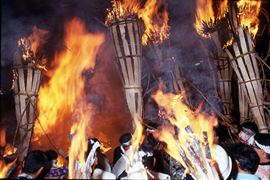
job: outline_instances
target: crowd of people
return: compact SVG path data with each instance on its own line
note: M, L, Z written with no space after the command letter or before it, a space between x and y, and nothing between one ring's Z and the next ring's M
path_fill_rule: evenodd
M220 141L215 138L216 148L216 152L218 167L218 171L221 179L232 179L241 180L245 179L268 180L270 179L270 134L265 134L259 133L258 128L254 122L247 122L230 129L234 138L229 141ZM115 148L112 163L111 165L107 156L101 153L99 140L95 138L88 139L88 148L85 154L86 164L88 164L90 168L85 170L90 172L88 176L86 172L84 176L93 179L128 179L128 170L127 158L132 159L134 155L132 148L132 141L133 135L129 133L124 133L119 139L119 146ZM44 152L40 150L36 150L29 152L22 163L21 172L18 176L8 178L23 179L33 179L37 178L48 179L62 179L68 178L69 166L69 158L67 153L62 149L58 149L57 152L53 150L48 150ZM144 131L145 135L145 139L138 149L142 164L147 171L147 179L175 179L172 175L168 166L169 163L166 158L166 154L169 155L163 149L167 147L166 142L161 142L153 136L152 132L157 131L159 128L157 124L151 123L146 126ZM66 159L67 165L60 167L56 165L58 156L59 155ZM196 179L191 175L187 174L181 179ZM219 132L214 130L215 137L221 136Z
M260 133L256 123L251 121L240 124L235 121L228 126L230 137L226 138L225 132L222 132L221 124L213 129L214 141L216 145L217 169L220 179L225 179L242 180L246 179L263 180L270 180L270 133ZM83 174L76 175L77 178L106 179L129 179L130 175L128 170L129 166L127 160L134 159L135 155L133 151L132 142L133 135L130 133L126 133L119 137L119 146L114 149L113 159L111 165L107 156L100 151L101 144L98 139L94 138L88 139L88 147L85 156L85 164L74 167L74 171L79 171ZM167 143L161 141L153 136L153 132L161 130L163 126L154 123L150 123L145 126L144 133L145 137L143 142L139 147L137 152L143 167L147 172L147 179L180 179L174 175L177 174L171 172L171 164L178 171L184 170L180 178L189 180L196 179L192 174L187 173L184 166L173 164L174 162L166 152ZM67 153L62 149L57 149L57 152L53 150L48 150L44 152L40 150L35 150L28 153L21 165L21 169L20 174L14 177L9 176L10 171L14 170L14 167L8 172L6 177L16 179L65 179L69 178L69 158ZM6 164L13 162L15 156L16 156L25 149L18 148L15 154L4 157ZM67 165L60 167L57 166L57 162L58 154L67 160ZM264 104L269 105L270 99L270 93L265 91L266 96ZM267 119L270 113L267 111L265 115ZM175 126L174 130L176 135L178 130ZM85 165L86 168L80 168Z

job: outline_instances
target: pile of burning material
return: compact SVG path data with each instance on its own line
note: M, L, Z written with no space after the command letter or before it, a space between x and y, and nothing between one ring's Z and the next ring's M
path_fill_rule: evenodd
M251 2L252 3L239 2L237 3L240 13L240 17L238 21L237 18L233 18L234 22L230 23L232 28L230 29L236 29L237 26L237 32L233 32L234 34L233 51L230 52L228 48L224 49L230 59L230 63L234 70L237 76L240 92L244 92L243 93L245 97L241 96L240 102L244 102L247 101L254 116L260 132L267 133L268 131L267 125L270 123L266 121L264 116L263 103L260 97L262 93L262 87L260 73L258 63L256 57L256 52L255 52L252 40L255 36L257 32L258 28L258 18L257 18L261 2L259 0L257 3ZM243 31L242 26L238 26L238 22L245 27ZM244 8L243 10L243 6L247 6L247 10ZM255 16L250 17L249 14L253 14ZM242 110L246 110L243 107Z
M165 151L169 154L175 159L185 166L187 171L189 171L195 179L219 179L219 175L217 170L215 166L216 156L215 147L213 144L213 128L217 123L217 118L213 115L210 116L201 112L202 103L196 111L193 111L185 105L182 101L183 95L164 94L159 90L156 94L152 96L158 104L166 110L167 118L173 126L177 127L177 132L168 127L164 126L161 132L155 132L152 134L160 140L167 143L167 148L166 146Z
M29 145L31 141L32 133L34 125L34 121L36 117L36 105L40 84L41 75L43 70L46 70L44 66L46 60L42 53L37 53L39 47L45 43L45 40L43 39L47 33L34 27L32 36L31 34L28 39L24 38L18 41L19 46L16 51L14 55L13 63L14 83L13 91L14 91L15 108L16 114L17 123L17 127L14 138L15 139L17 131L19 130L20 142L23 146L27 148L19 157L19 161L22 162L24 157L27 155Z
M113 0L113 7L111 11L109 10L106 20L106 24L109 29L113 46L114 54L116 58L116 65L122 81L124 88L127 105L133 120L133 129L134 127L134 122L135 114L136 112L141 119L143 113L142 110L142 96L141 79L142 49L142 45L146 45L149 38L150 39L155 42L161 42L169 37L169 26L167 25L168 21L168 14L166 10L166 5L163 1L151 0L146 1L143 5L139 0L131 1L119 1ZM158 11L160 6L164 6L164 11L162 12Z
M113 18L108 22L108 27L110 31L111 38L113 45L114 54L116 58L116 63L117 69L120 75L124 88L127 105L131 115L132 119L134 119L137 112L139 117L142 117L142 100L141 77L141 72L142 50L142 24L136 15L132 14L128 17L124 17L116 13L121 9L117 9L111 18Z

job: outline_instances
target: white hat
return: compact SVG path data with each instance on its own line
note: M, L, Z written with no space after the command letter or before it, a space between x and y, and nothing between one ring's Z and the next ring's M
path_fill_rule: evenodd
M232 166L232 162L231 158L227 155L226 151L219 145L216 145L216 156L219 169L221 176L222 174L223 179L227 179L229 176L231 172Z

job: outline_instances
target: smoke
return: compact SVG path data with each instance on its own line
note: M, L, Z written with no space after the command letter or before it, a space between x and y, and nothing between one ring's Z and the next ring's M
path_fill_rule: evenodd
M204 50L202 45L206 47L212 47L212 40L205 41L196 31L194 27L196 7L196 0L184 1L167 0L168 5L170 32L170 39L159 46L163 56L164 70L160 73L156 73L156 78L161 78L163 82L170 82L166 87L167 92L175 93L173 89L172 77L169 71L174 71L174 64L171 59L173 58L175 62L179 67L181 76L187 80L183 82L189 97L191 98L191 104L197 108L202 101L204 103L202 110L210 114L213 110L209 103L204 99L206 98L220 113L222 110L222 102L216 93L215 84L218 84L216 73L216 69L212 59L207 60L207 55ZM148 121L157 111L153 105L152 100L145 100L145 117ZM150 87L155 87L148 95L154 92L158 89L158 82L154 80L150 81L144 80L142 84L145 88L150 83ZM148 64L152 61L153 62L157 59L154 53L150 52L151 48L146 50L146 56ZM144 70L144 74L151 73L153 74L154 70L154 66L148 65ZM213 72L210 67L209 62L212 66ZM215 77L217 79L213 79L213 73ZM200 93L201 93L205 96L203 97ZM156 122L156 118L154 118Z

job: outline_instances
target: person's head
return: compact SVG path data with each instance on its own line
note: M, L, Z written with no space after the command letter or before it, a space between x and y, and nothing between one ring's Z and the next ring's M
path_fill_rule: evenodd
M48 168L48 169L54 167L52 168L57 168L57 164L56 166L58 154L56 151L52 150L47 150L46 152L45 150L45 154L47 157L47 161L48 159L47 166L46 164L45 169Z
M254 149L257 153L259 156L261 161L269 161L270 159L270 134L266 134L258 133L256 135L255 133L253 145Z
M257 154L252 147L244 143L239 142L237 143L232 144L229 146L229 150L233 159L235 160L238 167L238 170L244 172L254 174L256 170L259 163L259 158Z
M148 135L155 131L157 128L157 124L155 123L148 123L146 127L145 128L146 134Z
M128 150L131 144L132 136L132 134L128 133L126 133L122 135L119 139L119 141L126 152Z
M139 154L142 158L142 161L143 165L149 169L150 169L154 166L155 162L155 160L153 156L153 149L152 145L151 145L147 143L142 143L142 144L139 148Z
M257 123L251 122L246 122L242 124L241 123L242 129L243 131L250 136L251 136L259 132L258 128L256 124Z
M29 174L34 178L38 176L46 164L47 162L47 157L44 152L43 152L39 150L35 150L31 152L26 156L24 161L22 165L22 172Z

